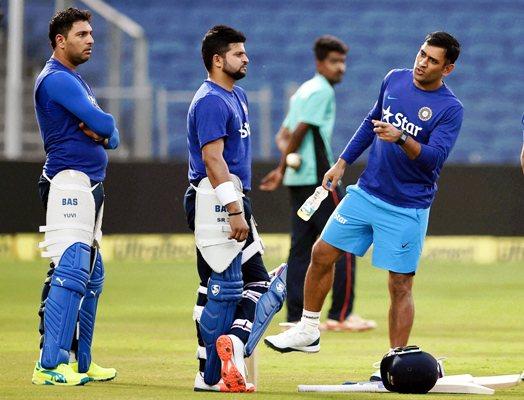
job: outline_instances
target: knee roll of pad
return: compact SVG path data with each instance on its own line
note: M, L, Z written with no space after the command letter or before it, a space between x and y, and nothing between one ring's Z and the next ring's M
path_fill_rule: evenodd
M78 372L87 372L91 362L91 348L94 330L96 315L98 300L103 288L105 273L101 255L95 248L96 254L94 260L91 276L87 285L86 293L82 301L79 313L79 325L78 348L77 356L78 362Z
M52 275L51 286L46 302L44 317L44 340L41 361L43 368L55 368L59 363L69 363L69 353L77 319L80 302L86 291L86 287L89 277L91 247L83 243L74 243L65 250Z
M241 298L243 289L243 284L241 270L241 254L235 258L231 264L224 272L220 273L212 272L208 285L208 300L206 305L203 310L200 320L200 332L206 348L206 354L207 358L204 379L207 384L212 385L216 384L220 379L220 360L216 352L215 343L219 336L226 333L230 328L233 321L237 305Z

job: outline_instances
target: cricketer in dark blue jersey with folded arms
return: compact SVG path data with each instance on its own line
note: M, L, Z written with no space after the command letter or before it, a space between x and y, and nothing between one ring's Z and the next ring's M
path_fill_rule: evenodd
M463 106L443 81L454 69L460 50L459 42L447 32L435 32L428 35L417 54L413 69L396 69L389 72L383 80L377 101L347 145L337 162L324 176L323 185L327 190L334 190L348 165L352 163L371 145L367 166L356 184L348 187L346 196L333 213L313 249L312 260L306 277L304 309L301 323L284 333L266 338L266 344L278 351L318 351L320 335L318 325L321 308L329 290L334 262L346 251L362 257L373 242L372 265L389 271L389 286L391 305L389 314L390 340L391 349L407 345L414 317L414 305L412 295L413 277L417 269L427 228L430 207L434 198L440 172L458 136L463 117Z
M42 385L82 385L90 381L106 381L116 377L116 369L99 367L91 359L91 349L98 301L104 283L104 266L99 248L103 213L104 191L102 183L105 177L108 160L106 149L115 149L119 143L119 133L113 117L100 109L91 89L76 71L76 67L90 59L94 42L91 25L91 13L74 8L68 8L57 13L49 23L49 37L54 53L36 79L34 91L35 110L46 154L46 161L38 184L41 198L46 210L46 225L39 228L45 235L45 240L38 246L44 249L42 256L50 258L51 262L43 288L40 314L41 354L33 373L32 383Z

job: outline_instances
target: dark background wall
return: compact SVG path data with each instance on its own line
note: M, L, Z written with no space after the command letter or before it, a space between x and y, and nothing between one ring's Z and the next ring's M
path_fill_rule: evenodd
M524 236L524 177L520 168L516 166L457 166L449 165L444 168L439 184L440 188L431 212L429 235L479 235ZM112 162L109 168L105 185L106 199L104 222L104 233L162 233L187 232L182 202L187 183L187 167L185 163L120 163ZM37 232L39 226L45 222L43 209L38 194L36 182L41 172L41 163L15 162L0 162L0 233ZM254 166L253 185L254 189L250 195L253 201L255 214L261 232L288 232L290 215L287 190L282 188L273 193L260 192L256 187L262 176L275 165L257 162ZM359 165L348 168L344 183L354 183L363 167Z

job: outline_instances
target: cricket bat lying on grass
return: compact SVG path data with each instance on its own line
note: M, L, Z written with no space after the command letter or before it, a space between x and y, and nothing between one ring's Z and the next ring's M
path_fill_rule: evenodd
M483 377L474 377L468 373L461 375L451 375L438 379L434 387L430 391L430 393L478 394L490 395L494 393L496 389L511 387L519 384L521 377L519 374L511 375L487 376ZM364 381L364 382L347 383L342 385L298 385L298 392L389 392L381 382Z

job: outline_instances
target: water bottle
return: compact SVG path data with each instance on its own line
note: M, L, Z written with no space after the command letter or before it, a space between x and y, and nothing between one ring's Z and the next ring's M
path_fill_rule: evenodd
M322 202L328 195L329 191L322 186L318 186L315 191L303 204L297 212L298 216L305 221L308 221L315 212L319 207Z

